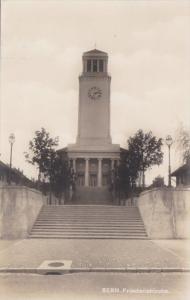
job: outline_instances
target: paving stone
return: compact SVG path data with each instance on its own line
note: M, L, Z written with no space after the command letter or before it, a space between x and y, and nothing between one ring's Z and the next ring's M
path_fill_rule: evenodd
M83 268L87 267L94 268L111 268L127 267L142 268L182 268L189 267L190 265L186 260L159 246L156 242L148 240L76 240L78 239L70 240L42 239L27 239L14 244L6 249L2 250L0 254L0 267L29 268L33 268L37 267L45 260L72 260L72 268Z

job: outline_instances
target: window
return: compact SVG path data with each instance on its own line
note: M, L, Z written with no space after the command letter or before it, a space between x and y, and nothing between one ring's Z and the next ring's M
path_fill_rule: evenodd
M87 60L87 72L91 72L91 60Z
M99 72L103 72L103 60L99 60Z
M97 60L93 60L93 72L97 72Z

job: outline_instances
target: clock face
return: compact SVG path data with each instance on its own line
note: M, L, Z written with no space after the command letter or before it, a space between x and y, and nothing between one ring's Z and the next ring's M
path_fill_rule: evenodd
M101 97L102 93L101 89L97 87L93 86L95 87L90 88L88 92L88 97L92 99L93 100L99 99Z

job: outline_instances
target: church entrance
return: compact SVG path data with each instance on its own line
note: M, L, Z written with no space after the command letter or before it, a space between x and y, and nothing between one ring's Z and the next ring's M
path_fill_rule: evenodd
M111 172L112 168L111 159L87 158L88 159L82 158L77 158L74 162L74 164L71 160L71 165L74 170L75 170L76 174L76 185L80 187L84 186L89 187L109 187L111 183Z
M111 161L108 159L104 159L102 165L102 185L105 186L109 186L111 181L110 182L111 168Z
M76 169L77 175L76 180L77 186L84 186L85 184L85 163L84 159L78 159L76 163Z
M97 159L92 159L90 160L89 171L89 186L92 187L97 187L98 183L98 177L97 179L98 171L98 163Z
M90 173L90 177L89 180L90 178L89 182L89 186L92 187L96 187L97 185L97 175L91 174Z
M106 174L103 174L102 179L102 185L104 186L108 186L110 182L110 179L108 174L104 175Z
M80 186L84 186L85 182L85 179L83 174L79 175L77 177L77 185Z

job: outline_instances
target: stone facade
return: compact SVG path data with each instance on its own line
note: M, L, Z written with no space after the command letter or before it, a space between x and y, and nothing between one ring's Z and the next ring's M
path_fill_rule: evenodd
M40 211L43 205L46 204L46 198L42 194L42 193L34 189L29 188L24 186L5 186L0 188L0 205L1 209L0 214L0 238L7 239L15 239L26 238L31 230L36 218Z
M100 187L108 185L110 173L114 166L114 164L117 164L120 158L120 146L116 144L112 144L110 132L110 90L111 78L107 71L108 59L107 53L95 49L83 54L83 69L82 73L79 77L79 100L78 123L78 132L76 144L72 144L68 145L68 155L72 166L77 176L77 185L81 186Z
M190 238L190 203L189 199L190 195L190 189L183 187L181 188L155 188L141 193L137 201L138 206L149 238L154 239L159 239Z

